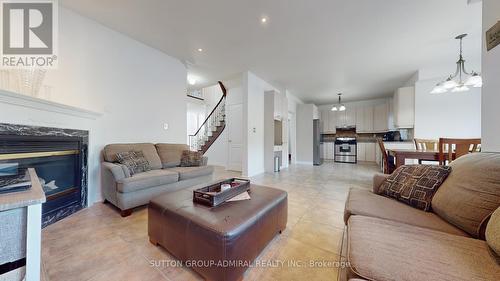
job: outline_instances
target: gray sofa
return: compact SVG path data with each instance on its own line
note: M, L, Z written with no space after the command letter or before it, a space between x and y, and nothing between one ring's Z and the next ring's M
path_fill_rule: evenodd
M397 280L500 280L500 235L495 236L495 228L500 234L500 220L490 220L494 211L500 216L500 154L492 153L473 153L461 157L450 164L453 170L436 192L431 202L433 212L425 212L382 195L380 187L388 175L378 175L374 176L373 191L351 189L345 206L344 217L346 225L341 258L347 265L339 274L339 280L372 280L376 281Z
M119 208L123 217L130 215L134 207L148 204L150 200L156 196L166 192L170 192L189 187L199 184L212 181L213 178L214 168L206 165L207 158L204 158L203 165L198 167L180 167L182 151L190 148L186 145L182 144L165 144L138 143L134 144L111 144L106 146L103 151L102 174L102 186L104 199ZM142 151L151 166L152 170L142 173L134 174L132 177L126 166L117 163L116 154L120 152L127 152L128 151Z

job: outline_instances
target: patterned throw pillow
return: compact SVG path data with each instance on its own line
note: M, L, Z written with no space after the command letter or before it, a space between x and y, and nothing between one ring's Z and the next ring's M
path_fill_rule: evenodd
M144 156L143 152L141 151L128 151L130 152L125 152L117 153L116 156L119 163L126 166L127 167L129 171L131 176L138 173L145 172L151 170L150 164Z
M431 201L434 194L448 176L451 171L451 167L447 166L425 165L404 165L395 170L383 183L380 190L382 194L388 197L394 198L413 207L426 211L430 211L431 207Z
M182 153L180 166L183 167L187 167L200 166L202 165L203 157L202 153L194 151L186 150L185 149Z

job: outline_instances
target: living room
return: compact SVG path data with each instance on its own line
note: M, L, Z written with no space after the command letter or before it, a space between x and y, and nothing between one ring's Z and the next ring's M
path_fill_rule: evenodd
M3 21L0 83L0 280L479 280L500 280L500 133L498 125L500 58L500 4L495 0L383 1L273 1L96 1L68 0L26 1L0 1ZM405 187L414 199L401 194Z

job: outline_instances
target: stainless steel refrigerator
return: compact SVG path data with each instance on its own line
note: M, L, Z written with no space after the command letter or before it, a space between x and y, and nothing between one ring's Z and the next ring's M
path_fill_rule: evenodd
M321 144L320 146L321 141L320 124L320 120L315 119L317 120L313 120L313 164L316 165L320 165L323 163L323 159L321 157Z

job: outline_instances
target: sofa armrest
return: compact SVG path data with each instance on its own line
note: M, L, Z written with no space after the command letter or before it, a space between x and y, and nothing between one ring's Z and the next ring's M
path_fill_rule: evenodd
M373 180L373 185L372 192L376 194L380 194L380 187L385 180L389 177L389 176L390 175L377 173L377 174L374 175Z
M208 164L208 157L204 156L202 158L201 166L207 166Z
M130 177L130 172L129 172L127 167L123 165L109 162L102 162L102 164L103 168L110 172L113 176L116 182L117 181L122 180L122 179Z

